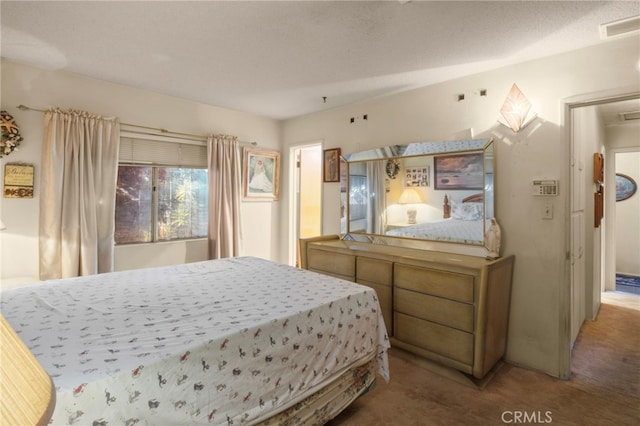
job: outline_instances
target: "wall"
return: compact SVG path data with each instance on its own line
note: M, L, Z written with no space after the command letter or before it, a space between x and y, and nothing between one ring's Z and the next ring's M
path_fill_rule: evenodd
M566 377L570 374L569 332L570 327L568 242L569 230L569 136L563 122L567 119L563 105L568 99L587 94L594 97L638 91L638 38L626 38L594 47L512 66L353 105L286 121L283 128L285 146L307 140L322 139L326 148L340 147L345 154L388 145L450 138L471 127L476 137L494 137L496 153L496 216L503 230L503 253L516 255L512 295L508 345L506 359L512 363L543 371L553 376ZM497 123L500 108L514 82L534 104L539 118L518 134ZM324 215L323 228L326 234L339 233L339 184L325 184L323 195ZM531 196L533 179L559 179L560 195L551 199ZM554 219L541 219L545 202L553 203ZM361 117L368 113L368 120L357 120L351 125L349 117ZM487 90L488 97L477 96L480 89ZM466 94L465 101L457 102L457 94Z
M235 134L242 140L257 140L261 146L277 148L282 140L282 171L289 168L288 147L295 144L322 139L325 148L340 147L347 153L389 145L450 138L472 128L476 137L493 137L496 142L496 215L503 230L503 254L516 254L507 359L511 363L543 371L554 376L568 376L569 283L568 262L569 150L563 103L577 96L597 97L640 91L637 65L640 48L638 38L625 38L594 47L504 68L286 121L283 125L271 120L55 71L38 69L2 60L2 107L14 115L25 138L20 150L1 160L35 164L38 179L42 125L42 114L18 111L16 105L23 104L35 107L56 106L83 109L106 115L117 115L124 122L160 127L191 133L205 134L213 132ZM8 228L0 233L1 277L36 276L37 271L38 185L34 199L0 199L0 215ZM283 261L289 258L288 230L288 201L289 176L283 172L280 203L244 203L242 209L246 254ZM518 135L496 123L503 100L514 82L534 104L539 117ZM326 183L323 188L323 229L325 234L340 233L339 183ZM546 200L530 196L533 179L559 179L560 195L552 199L554 220L542 220L541 213ZM150 264L158 254L144 247L119 250L116 256L122 267L123 259L142 259ZM176 251L170 262L178 262L193 258L192 249L173 244L154 247L159 252ZM349 118L368 114L368 120L357 120L351 125ZM488 97L478 97L479 88L487 90ZM458 93L466 93L465 101L457 102Z
M622 201L616 202L615 206L616 236L616 271L625 274L640 276L640 191L638 191L631 197ZM616 173L621 173L631 177L635 180L636 184L640 185L640 152L616 153Z
M43 118L41 113L17 110L16 106L22 104L36 108L58 107L80 109L108 116L118 116L122 122L143 125L196 134L222 133L236 135L242 141L257 141L260 147L278 149L280 144L280 122L249 114L201 104L63 72L35 68L2 59L2 109L10 112L20 126L24 139L19 150L1 159L3 165L9 162L23 162L35 165L36 177L35 197L31 199L0 199L0 215L8 228L0 233L1 278L38 277L38 252L39 176ZM280 261L281 250L279 244L281 202L252 202L242 204L244 254ZM201 241L163 243L155 245L136 245L116 248L115 265L118 270L202 260L207 256L206 245Z

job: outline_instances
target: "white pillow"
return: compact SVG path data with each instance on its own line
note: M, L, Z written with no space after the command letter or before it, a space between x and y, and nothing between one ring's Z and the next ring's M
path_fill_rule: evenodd
M472 202L468 203L462 203L451 201L451 216L453 219L469 221L481 220L483 215L483 203Z

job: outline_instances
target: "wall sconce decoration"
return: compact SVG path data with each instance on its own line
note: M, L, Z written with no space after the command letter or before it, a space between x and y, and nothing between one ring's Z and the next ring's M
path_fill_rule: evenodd
M505 121L497 120L502 124L510 128L516 133L526 126L536 117L536 113L531 110L532 104L521 91L516 84L513 84L500 111Z
M14 151L23 139L20 134L20 130L13 116L6 111L2 110L0 113L0 125L2 132L1 131L0 148L0 158Z
M405 188L400 197L398 204L408 204L407 213L407 224L415 224L417 223L416 219L417 211L415 204L419 204L423 202L422 196L420 194L416 189L412 188Z

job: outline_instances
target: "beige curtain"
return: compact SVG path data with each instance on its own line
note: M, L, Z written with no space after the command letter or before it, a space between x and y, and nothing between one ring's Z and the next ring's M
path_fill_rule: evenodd
M120 126L119 119L102 117L81 111L62 111L57 108L45 112L40 183L39 256L40 278L44 280L102 273L113 271L115 198L116 190Z
M386 190L385 186L386 170L386 160L380 160L378 161L371 161L367 162L367 174L368 204L366 217L367 221L367 233L384 235L386 230Z
M209 201L209 258L213 259L239 256L241 252L241 226L240 211L242 190L241 185L241 165L240 154L237 137L221 135L213 135L208 138Z

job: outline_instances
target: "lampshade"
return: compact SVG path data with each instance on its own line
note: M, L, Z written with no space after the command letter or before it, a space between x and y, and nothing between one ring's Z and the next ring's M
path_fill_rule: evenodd
M416 189L412 188L405 188L399 199L399 204L418 204L423 202L423 199L420 193Z
M2 315L0 315L0 336L2 344L0 346L0 393L2 397L0 403L0 425L47 425L55 405L55 389L53 383L48 375Z
M6 226L2 220L0 218L0 230L2 230L6 229Z
M513 85L500 111L506 123L501 123L508 126L516 133L527 125L535 118L536 114L531 111L532 104L521 91L515 83Z

